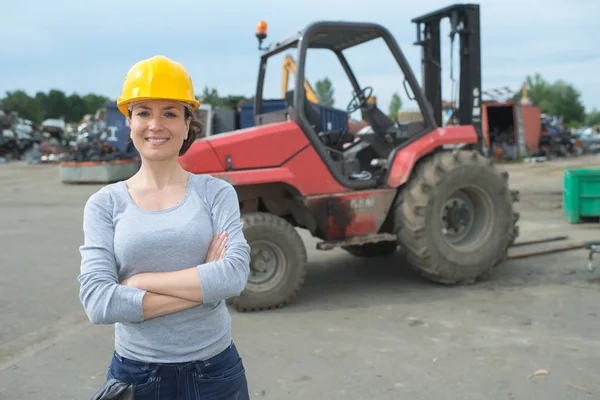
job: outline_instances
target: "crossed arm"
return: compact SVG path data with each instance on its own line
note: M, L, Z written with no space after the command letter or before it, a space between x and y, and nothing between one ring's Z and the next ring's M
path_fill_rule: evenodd
M143 316L145 320L185 310L200 305L203 301L202 288L199 280L196 266L182 270L170 272L141 273L124 280L119 284L147 291L142 300ZM206 263L222 260L225 254L228 236L226 231L219 235L215 235L208 249Z
M89 199L84 210L84 225L85 241L80 250L82 256L81 271L78 277L80 284L80 300L91 322L95 324L109 324L119 322L139 322L191 308L203 303L220 301L239 294L245 286L249 274L250 248L243 235L238 199L235 191L231 185L222 181L212 182L210 205L214 228L223 233L213 238L204 264L173 272L137 274L119 283L114 252L114 230L112 218L113 201L108 191L100 192Z

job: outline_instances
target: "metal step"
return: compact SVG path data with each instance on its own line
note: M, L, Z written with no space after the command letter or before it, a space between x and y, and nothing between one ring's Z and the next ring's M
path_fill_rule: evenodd
M394 234L386 233L376 233L362 236L357 236L339 240L328 241L324 241L317 244L316 248L320 250L330 250L339 247L355 245L363 245L369 243L375 243L385 241L396 242L398 237Z

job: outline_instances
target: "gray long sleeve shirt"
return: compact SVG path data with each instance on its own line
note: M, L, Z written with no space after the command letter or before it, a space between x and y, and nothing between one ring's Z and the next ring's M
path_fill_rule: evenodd
M190 174L186 192L181 202L171 208L160 211L145 211L134 203L123 181L107 185L91 196L85 205L83 221L84 243L81 247L80 300L91 322L95 324L115 324L115 350L123 357L146 362L183 362L210 358L225 349L231 343L231 319L224 300L242 293L249 275L250 249L243 235L238 198L234 189L228 182L206 175ZM142 305L145 290L119 285L120 281L138 273L174 271L196 266L203 294L203 304L190 309L144 321ZM208 248L214 234L227 231L229 237L226 254L222 260L205 263Z

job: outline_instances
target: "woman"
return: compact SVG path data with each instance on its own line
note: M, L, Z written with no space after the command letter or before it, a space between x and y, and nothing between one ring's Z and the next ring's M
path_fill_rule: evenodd
M83 225L85 240L81 248L80 299L91 322L95 324L115 324L115 351L108 372L108 378L135 384L135 399L249 399L244 367L231 336L231 320L225 302L227 298L239 295L244 288L249 274L250 249L243 235L238 199L234 188L224 181L207 175L191 175L180 166L177 158L187 151L196 137L199 123L195 122L192 113L200 104L195 100L192 82L183 66L160 55L135 64L127 75L117 105L129 122L131 140L141 156L141 169L130 179L107 185L91 196L85 205Z

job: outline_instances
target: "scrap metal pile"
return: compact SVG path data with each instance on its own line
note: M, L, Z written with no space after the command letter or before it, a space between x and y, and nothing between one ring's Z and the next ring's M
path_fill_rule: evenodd
M542 131L539 142L540 154L538 155L548 158L576 156L582 155L585 151L584 142L570 131L570 129L565 128L562 122L559 118L542 114Z
M9 160L20 160L37 145L41 144L44 140L43 133L36 128L33 122L19 118L17 114L6 109L2 103L0 103L0 162L6 162Z
M101 113L95 117L88 116L79 125L69 126L61 119L47 119L38 127L32 122L18 117L17 113L8 111L0 102L0 163L9 161L22 160L32 163L57 163L62 161L81 162L97 162L119 160L135 159L137 155L126 152L120 151L108 141L107 127Z
M135 158L133 154L119 151L114 147L99 138L90 138L86 140L78 142L73 146L68 148L68 151L63 161L86 162L94 162L120 160L131 159Z

